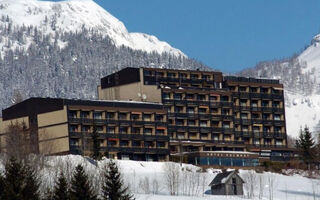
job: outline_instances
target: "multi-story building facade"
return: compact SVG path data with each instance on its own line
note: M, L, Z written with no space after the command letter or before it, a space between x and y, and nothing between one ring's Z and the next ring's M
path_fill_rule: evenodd
M169 159L169 137L167 133L167 112L162 104L154 103L145 103L129 101L97 101L64 99L42 98L31 98L22 102L12 106L2 111L2 121L0 121L1 145L2 151L6 151L6 138L10 124L24 123L27 129L33 129L29 132L34 140L33 144L35 153L51 154L75 154L90 155L92 152L92 135L94 128L98 133L98 139L100 143L100 150L102 154L106 155L110 158L140 160L164 161Z
M118 100L130 100L162 103L168 110L168 133L170 137L170 147L171 155L181 152L224 151L245 151L258 152L261 156L272 157L276 159L282 158L288 153L286 134L284 104L283 85L277 80L246 78L239 77L223 76L221 72L146 68L126 68L101 79L101 84L98 88L99 99Z

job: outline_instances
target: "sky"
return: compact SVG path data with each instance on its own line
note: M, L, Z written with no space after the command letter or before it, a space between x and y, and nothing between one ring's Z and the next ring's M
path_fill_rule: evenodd
M196 59L213 68L218 69L224 72L236 72L248 67L253 67L257 62L261 61L286 58L302 51L310 42L313 36L320 32L320 0L269 0L267 1L259 0L168 0L93 0L105 9L110 13L124 23L129 32L141 32L153 35L179 49L185 53L188 57Z

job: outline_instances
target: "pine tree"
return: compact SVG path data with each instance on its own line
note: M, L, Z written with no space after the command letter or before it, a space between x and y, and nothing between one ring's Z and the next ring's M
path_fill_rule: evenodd
M4 182L4 178L2 174L0 172L0 200L4 200L3 196L4 192L4 187L5 189Z
M70 195L70 199L73 200L96 200L97 198L97 196L93 190L93 189L83 168L80 164L76 167L75 171L76 170L72 178L71 182Z
M40 199L40 195L39 191L40 183L36 175L36 173L29 165L25 165L27 166L24 166L25 178L25 186L22 191L22 195L24 200L38 200Z
M93 128L92 138L93 146L93 151L92 158L96 160L97 160L101 159L100 146L100 142L98 138L99 136L96 125L94 123Z
M314 159L314 145L315 143L311 133L309 130L310 129L306 126L303 131L301 128L300 131L299 137L296 142L296 146L299 151L300 151L300 155L302 159L305 163L309 165Z
M118 167L114 161L110 160L110 162L108 163L105 175L105 182L103 186L103 199L106 200L130 200L134 199L132 195L128 192L128 188L123 186L124 185L123 181L121 177L121 173L119 171Z
M36 177L34 170L31 169L28 165L24 165L20 162L18 162L13 158L11 158L5 167L5 176L3 180L4 184L3 200L4 199L9 200L13 200L17 199L22 200L36 200L40 199L39 190L39 182Z
M52 200L70 200L69 193L69 187L66 179L63 172L61 172L59 177L55 184Z

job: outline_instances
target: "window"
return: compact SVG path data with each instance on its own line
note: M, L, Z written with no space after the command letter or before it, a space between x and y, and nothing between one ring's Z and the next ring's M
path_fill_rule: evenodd
M175 108L175 112L180 113L183 111L183 107L181 106L176 106Z
M282 145L283 143L283 141L281 140L276 140L276 145Z
M103 131L103 126L96 126L96 129L98 133L102 133Z
M281 120L281 119L279 114L274 114L274 120Z
M260 127L258 126L253 126L253 132L258 133L260 131Z
M223 128L230 128L230 122L223 122Z
M274 132L276 133L280 133L281 131L281 127L274 127Z
M247 132L249 131L249 127L247 126L242 126L242 131Z
M198 100L203 101L207 100L206 99L206 96L202 94L198 94Z
M188 123L189 126L195 126L195 120L189 120Z
M229 97L227 96L222 96L221 99L221 101L229 101Z
M165 142L157 142L157 148L165 148Z
M163 99L170 99L170 94L168 93L163 93Z
M94 119L102 119L102 112L94 112Z
M273 107L275 107L279 108L280 106L280 102L278 101L274 101L273 103Z
M73 146L79 145L79 140L77 139L70 139L70 145L75 145Z
M222 115L229 115L230 114L230 110L228 109L222 109Z
M182 119L176 119L176 125L180 126L184 126L184 120Z
M195 112L195 108L193 107L188 107L187 110L188 113L194 113Z
M144 121L151 121L151 114L144 114L143 117Z
M258 139L254 139L254 143L255 145L259 145L260 144L260 140Z
M69 116L72 118L77 118L77 111L69 111Z
M107 134L114 134L115 132L115 128L113 127L108 127L107 130Z
M140 115L138 114L132 114L131 117L131 119L136 121L140 119Z
M269 88L261 88L261 92L264 93L269 93Z
M199 108L198 111L200 113L206 113L207 109L205 108Z
M180 73L180 78L185 79L187 79L187 74L183 73Z
M207 121L205 120L200 120L200 126L203 127L207 127Z
M169 78L176 78L176 73L168 72L167 75Z
M244 119L248 119L248 113L241 113L241 118Z
M106 114L106 118L109 119L114 119L115 115L115 113L113 112L109 112Z
M136 140L132 141L132 146L135 147L141 147L141 141L134 141Z
M186 98L189 100L194 100L194 94L186 94Z
M70 125L70 131L73 132L77 132L78 130L78 126L76 125Z
M90 130L90 126L82 126L82 132L89 132Z
M217 108L211 108L211 113L218 113L219 111L219 109Z
M164 115L156 115L156 121L162 122L163 120L164 122Z
M182 94L180 93L175 93L174 95L174 99L177 100L182 100Z
M156 129L156 134L159 135L164 135L165 134L165 130L161 129Z
M258 92L258 88L254 87L251 87L250 89L252 93L257 93Z
M218 99L218 97L216 96L210 96L210 101L217 101Z
M265 126L263 127L263 131L269 133L271 129L269 128L271 127Z
M266 100L262 101L262 106L265 107L269 107L269 101L264 101Z
M269 120L270 118L270 114L268 114L264 113L263 116L264 121L265 120Z
M115 141L107 141L107 145L112 147L117 145L117 142Z
M148 148L152 148L153 146L153 142L149 141L145 141L144 144L145 147Z
M81 114L81 118L89 118L89 111L82 111Z
M152 133L152 128L145 128L144 130L144 134L149 135L153 134Z
M184 139L185 138L185 134L183 133L177 133L177 138L180 139Z
M239 87L239 91L242 92L246 92L247 90L247 88L245 87Z
M251 105L253 107L258 107L258 101L256 100L252 100Z
M128 127L120 127L119 129L119 133L122 134L128 134Z
M199 77L199 75L197 74L192 74L190 75L191 79L198 79Z
M243 99L241 99L240 102L240 106L247 106L247 100Z
M255 119L259 119L260 117L261 116L257 113L252 113L252 118Z
M140 134L141 128L137 127L132 127L131 129L131 133L134 134Z
M119 113L119 120L126 120L127 118L127 113Z
M129 146L129 141L125 140L121 140L120 143L121 148L122 147L126 147Z

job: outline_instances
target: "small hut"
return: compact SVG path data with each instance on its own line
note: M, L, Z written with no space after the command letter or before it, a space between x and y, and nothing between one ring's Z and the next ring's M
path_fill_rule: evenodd
M230 171L226 172L223 172L216 175L216 176L209 185L211 188L211 194L214 195L243 195L243 184L244 182L242 178L238 175L237 171Z

